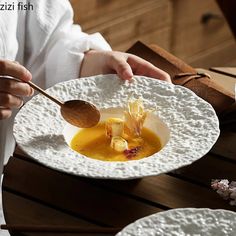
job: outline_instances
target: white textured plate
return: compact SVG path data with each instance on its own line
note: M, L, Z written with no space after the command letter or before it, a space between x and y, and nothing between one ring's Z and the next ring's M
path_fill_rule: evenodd
M138 220L124 228L121 232L115 236L236 236L236 213L231 211L223 210L213 210L205 208L182 208L176 209L154 214L143 218Z
M63 134L63 130L65 126L65 121L61 118L59 107L48 99L41 95L37 95L22 108L15 119L14 132L15 137L18 144L26 153L36 160L51 168L77 175L82 176L98 178L123 179L129 179L161 174L192 163L206 154L211 148L219 136L219 125L217 117L211 105L206 102L187 89L154 79L141 76L136 76L132 83L122 81L114 75L100 75L76 80L72 80L58 84L49 89L48 92L64 101L74 99L88 100L100 108L121 107L126 107L128 99L132 94L143 99L146 108L153 108L157 111L153 112L169 127L170 133L170 138L168 142L161 151L147 158L125 162L105 162L88 158L70 149L65 140Z

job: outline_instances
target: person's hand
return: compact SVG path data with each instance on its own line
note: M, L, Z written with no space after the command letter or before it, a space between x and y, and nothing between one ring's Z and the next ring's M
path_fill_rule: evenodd
M18 108L22 106L23 102L22 98L20 97L27 96L32 96L34 90L26 83L15 80L18 79L23 81L27 81L31 80L32 76L28 70L27 69L16 62L11 61L7 60L0 60L0 120L5 119L10 117L12 112L12 108Z
M98 51L92 50L85 53L84 59L81 66L80 73L80 77L85 77L94 75L101 74L117 73L120 78L125 80L129 80L132 78L133 74L138 75L144 75L150 77L155 78L166 81L171 82L170 76L162 70L154 66L154 65L139 57L131 54L121 52L111 51Z

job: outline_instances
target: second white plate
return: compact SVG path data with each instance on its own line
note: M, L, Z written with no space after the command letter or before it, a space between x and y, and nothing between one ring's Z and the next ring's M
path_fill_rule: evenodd
M138 220L124 228L121 232L115 236L236 236L236 213L231 211L223 210L213 210L205 208L179 208L151 215Z

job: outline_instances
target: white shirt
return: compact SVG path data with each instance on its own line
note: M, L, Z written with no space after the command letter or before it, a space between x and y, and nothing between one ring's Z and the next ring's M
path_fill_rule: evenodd
M70 4L68 0L31 0L30 2L33 6L33 10L24 11L16 9L18 1L14 0L4 1L6 0L0 0L0 4L11 3L15 4L15 11L0 11L0 58L11 60L15 60L26 67L33 74L33 82L44 88L48 88L56 83L70 79L74 79L78 77L81 63L83 59L84 52L90 49L101 50L111 50L110 46L106 42L99 33L89 35L82 32L80 26L73 24L73 12ZM0 121L0 162L12 155L15 145L12 132L15 112L10 119ZM28 0L22 1L26 4ZM2 165L0 164L0 174Z

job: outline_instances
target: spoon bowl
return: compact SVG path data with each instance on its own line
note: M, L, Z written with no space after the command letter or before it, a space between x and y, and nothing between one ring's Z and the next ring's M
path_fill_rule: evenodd
M100 113L96 107L92 104L88 102L81 100L72 100L64 102L61 101L47 93L47 92L36 85L30 81L29 81L25 83L27 83L33 88L54 102L58 104L61 108L61 114L64 119L69 123L75 126L82 128L89 128L96 125L99 122L100 118Z
M85 101L81 100L69 100L71 101L66 101L61 107L61 114L66 121L71 124L75 126L85 128L89 128L96 125L99 122L100 118L100 113L94 105Z

